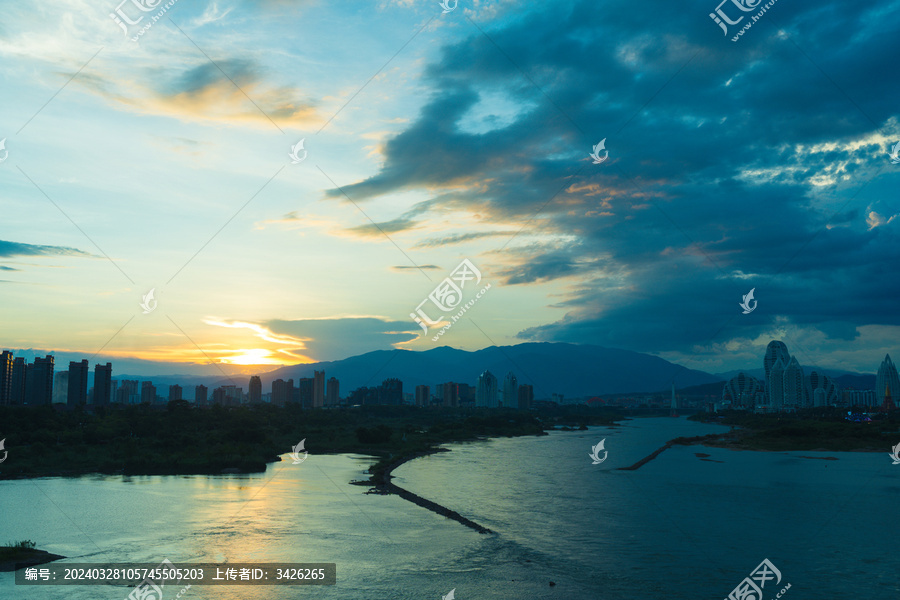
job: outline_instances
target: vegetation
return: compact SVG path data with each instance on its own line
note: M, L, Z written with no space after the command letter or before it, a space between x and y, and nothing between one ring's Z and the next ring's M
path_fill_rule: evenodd
M407 406L366 406L357 408L303 410L297 405L278 407L268 405L198 408L185 401L172 401L164 409L148 405L100 407L94 411L79 409L68 411L50 407L0 407L0 425L9 455L0 466L0 479L27 477L77 475L91 473L138 475L167 474L216 474L224 472L260 472L303 439L310 454L355 453L375 455L382 459L376 470L404 456L433 451L437 444L496 436L541 435L544 430L562 426L609 425L623 417L609 408L553 407L539 411L521 411L512 409L422 408Z
M832 451L873 450L886 450L900 442L900 410L872 415L871 422L854 422L847 420L847 410L829 407L799 409L792 413L755 414L744 411L725 411L717 415L702 412L688 418L693 420L730 425L737 429L730 433L720 436L721 442L708 444L756 450L788 451L821 449Z

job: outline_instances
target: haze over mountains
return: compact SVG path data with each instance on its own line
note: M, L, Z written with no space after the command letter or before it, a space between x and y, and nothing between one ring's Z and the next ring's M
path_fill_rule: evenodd
M687 369L655 356L625 350L563 343L525 343L513 346L491 347L472 352L442 346L423 352L404 350L376 351L336 361L281 367L267 373L260 373L264 391L269 391L272 380L312 377L315 370L325 370L326 378L338 377L342 396L361 386L378 386L384 379L395 377L403 380L405 392L414 392L416 384L432 385L450 381L475 385L476 377L488 369L502 382L507 372L512 371L520 383L533 384L535 398L549 398L554 392L570 397L579 397L631 392L653 392L668 389L673 381L678 388L720 381L719 377L700 371ZM214 385L223 385L229 382L219 378Z

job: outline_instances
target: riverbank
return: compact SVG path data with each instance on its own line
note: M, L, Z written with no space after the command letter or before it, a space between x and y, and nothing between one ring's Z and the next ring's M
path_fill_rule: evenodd
M67 558L64 556L50 553L46 551L35 549L32 542L27 541L25 542L20 542L12 546L0 546L0 572L9 572L28 567L36 566L57 560Z
M48 407L0 407L0 420L4 425L8 458L0 467L0 479L10 479L98 474L127 475L194 475L263 472L302 440L309 454L366 454L379 457L372 474L385 469L395 458L431 450L442 444L486 438L542 434L550 428L613 424L623 418L613 410L576 406L527 411L504 409L383 406L305 410L294 404L281 407L265 405L199 408L179 400L161 408L148 405L103 407L91 412L80 409L69 411Z

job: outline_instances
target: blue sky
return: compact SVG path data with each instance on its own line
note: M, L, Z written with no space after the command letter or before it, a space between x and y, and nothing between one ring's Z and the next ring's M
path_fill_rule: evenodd
M535 341L586 343L637 350L712 372L758 366L769 339L783 339L803 364L872 372L886 352L897 351L897 193L900 171L887 154L900 139L897 68L900 1L777 3L735 43L709 17L716 2L466 2L444 15L438 1L328 2L278 0L178 2L135 43L108 16L118 5L62 0L52 7L26 1L6 7L0 37L0 130L10 156L0 164L0 346L131 363L151 372L254 371L268 365L335 359L391 346L423 351L439 344L468 349ZM409 313L466 257L492 287L437 343L422 332ZM588 153L604 137L610 159L595 166ZM759 307L745 316L737 304L752 287ZM294 165L287 153L302 138L308 156ZM144 315L139 303L154 288L157 310ZM133 18L148 16L128 1L120 9Z

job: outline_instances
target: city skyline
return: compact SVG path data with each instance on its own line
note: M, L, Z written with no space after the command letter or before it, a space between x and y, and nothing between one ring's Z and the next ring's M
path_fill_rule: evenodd
M82 0L61 0L48 15L33 1L6 6L0 41L0 81L5 91L0 131L7 155L0 164L0 288L5 296L0 318L4 346L72 360L125 364L150 371L199 375L251 373L262 367L328 361L394 347L422 351L442 344L470 350L533 341L588 343L643 352L714 374L750 365L772 338L786 340L802 363L867 372L875 357L896 352L900 319L891 301L900 291L887 273L900 257L893 197L900 171L887 154L900 135L892 83L874 57L891 55L898 18L885 1L838 9L859 27L860 45L836 49L827 23L810 7L779 3L777 19L806 23L804 51L772 57L756 51L768 39L757 31L723 47L720 29L708 20L651 0L641 21L626 7L579 1L528 5L501 0L466 5L442 15L438 4L391 0L378 4L291 2L178 3L135 43L108 15ZM491 289L435 342L409 315L464 258L472 262ZM590 153L603 139L608 158L600 163ZM753 312L741 312L740 301L754 289ZM672 34L647 37L649 26ZM303 140L303 159L292 153ZM534 49L521 40L544 40Z

